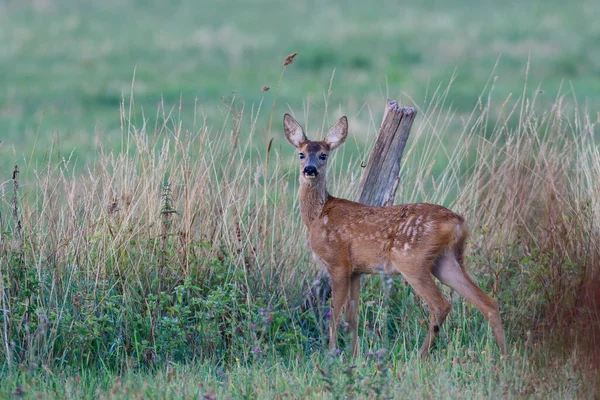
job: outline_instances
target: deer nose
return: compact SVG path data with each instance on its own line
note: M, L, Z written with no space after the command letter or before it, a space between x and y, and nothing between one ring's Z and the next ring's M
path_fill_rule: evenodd
M315 166L309 165L304 168L303 173L304 175L309 176L316 177L318 174L317 168Z

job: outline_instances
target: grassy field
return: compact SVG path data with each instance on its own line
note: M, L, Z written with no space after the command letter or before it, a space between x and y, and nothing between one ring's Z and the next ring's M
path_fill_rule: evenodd
M489 77L494 77L497 98L522 94L527 60L531 60L528 95L539 87L545 92L537 101L546 107L553 103L561 84L564 92L575 91L581 106L588 105L593 119L600 105L600 55L597 17L600 7L597 1L574 1L567 7L559 1L508 1L501 4L475 1L429 1L403 5L389 1L374 5L360 1L329 2L297 1L284 7L272 0L246 2L243 6L231 1L116 1L32 0L0 2L0 129L1 133L0 174L7 177L15 163L32 158L39 162L52 153L56 159L73 154L80 168L94 160L98 143L111 150L120 148L119 106L123 97L129 99L135 70L135 114L138 122L147 118L152 130L158 105L187 114L184 127L192 129L192 114L206 119L213 132L219 132L226 109L221 97L230 98L233 92L245 101L247 109L271 105L276 91L260 92L263 85L277 88L283 56L296 51L300 54L279 90L275 115L291 110L311 116L309 127L321 128L330 79L335 72L328 109L351 116L351 132L359 148L367 143L386 98L401 99L403 103L426 108L436 87L455 76L449 103L460 116L470 112ZM268 126L269 113L261 113L257 128L262 131ZM456 136L461 129L458 118L446 134Z
M298 1L284 7L272 1L206 3L36 0L0 2L0 80L0 190L0 397L54 398L595 398L600 388L600 290L600 192L599 115L600 32L595 21L600 5L592 1L566 5L558 2L502 3L428 1L401 7L388 1L375 8L364 2L329 3ZM297 159L282 135L281 114L292 111L315 138L343 113L350 117L350 141L331 159L330 192L352 199L387 97L420 109L404 158L399 202L429 201L444 204L463 214L471 227L466 265L476 282L499 302L507 336L508 356L501 358L490 329L480 313L446 289L454 307L428 360L419 360L416 354L426 332L427 307L402 280L379 276L366 278L361 296L359 359L349 360L343 337L335 354L327 352L328 303L306 301L319 271L310 258L297 204ZM283 58L296 50L300 54L283 70ZM274 138L266 165L267 143Z
M538 112L534 97L508 105L506 118L514 124L500 123L485 131L494 104L482 107L465 127L440 174L430 171L445 146L425 128L416 129L404 169L402 198L451 204L472 226L466 265L482 288L499 300L508 340L508 356L500 357L492 333L481 314L446 290L454 307L428 360L415 358L425 333L427 309L402 280L377 275L365 280L360 309L360 358L350 361L342 340L339 354L326 352L328 303L306 301L318 271L304 246L305 234L297 213L296 187L297 171L284 172L290 160L272 149L270 169L252 147L261 133L242 113L233 111L219 135L209 135L207 126L189 134L176 118L155 132L131 125L122 151L97 153L98 164L83 174L65 163L49 163L21 188L18 174L4 185L1 208L0 285L2 335L0 395L33 398L265 398L307 398L488 397L591 398L598 395L598 280L600 253L597 242L600 213L596 183L600 176L600 156L594 140L595 128L586 115L566 110L561 99L554 108ZM352 197L360 175L337 157L332 159L331 193ZM446 127L452 118L443 111L423 115L424 119ZM416 159L414 150L428 148Z

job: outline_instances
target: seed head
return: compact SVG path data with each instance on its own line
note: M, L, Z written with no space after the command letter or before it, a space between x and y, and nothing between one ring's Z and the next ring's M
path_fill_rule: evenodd
M286 66L292 63L293 61L293 60L298 53L296 52L293 53L285 57L284 64L282 65Z

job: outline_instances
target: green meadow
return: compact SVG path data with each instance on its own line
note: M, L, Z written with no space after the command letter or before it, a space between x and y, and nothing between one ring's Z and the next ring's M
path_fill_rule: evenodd
M406 5L384 0L380 3L252 0L247 2L10 0L0 4L0 398L198 398L596 398L599 394L600 236L600 130L600 2L521 2L427 1ZM502 357L483 315L447 288L443 289L453 308L428 359L416 356L427 331L428 308L401 277L371 276L363 279L359 317L359 357L351 360L344 322L337 352L328 352L329 302L320 297L320 269L312 260L299 214L297 156L282 134L282 114L291 112L315 139L343 114L350 119L349 141L331 157L328 189L336 196L353 198L380 123L386 98L417 108L418 113L403 160L397 202L425 201L443 204L464 215L471 229L465 264L474 281L499 302L509 353ZM298 53L291 64L283 66L286 55Z
M9 1L0 3L0 88L1 174L8 176L15 162L44 159L54 153L55 160L73 155L79 168L95 160L95 149L101 144L107 151L121 148L119 110L122 100L134 95L136 122L154 125L158 108L186 115L185 128L193 129L193 114L205 120L214 132L220 131L227 108L223 102L235 95L245 102L247 111L271 107L276 96L274 132L279 140L281 114L290 110L300 116L311 115L309 129L321 129L327 101L333 120L343 113L351 117L351 134L356 137L356 147L364 147L378 126L385 98L399 99L404 104L426 109L436 89L453 81L447 107L462 116L471 112L487 81L493 81L499 105L510 93L514 99L522 93L529 61L527 94L543 89L540 102L549 107L559 93L575 92L581 107L589 107L593 119L600 104L600 33L597 22L600 7L596 1L559 2L547 1L520 2L434 1L404 4L389 1L372 4L361 1L327 2L296 1L285 5L267 0L240 3L229 1L103 1L33 0L25 2ZM283 58L294 51L300 55L286 74L277 92ZM268 128L269 112L261 112L258 125L262 132ZM458 121L444 135L457 134ZM271 88L267 93L260 90L265 84Z

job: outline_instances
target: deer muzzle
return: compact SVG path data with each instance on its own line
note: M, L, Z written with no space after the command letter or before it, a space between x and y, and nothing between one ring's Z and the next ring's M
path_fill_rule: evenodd
M303 174L306 178L311 179L313 179L317 177L319 173L316 167L311 165L307 165L303 170Z

